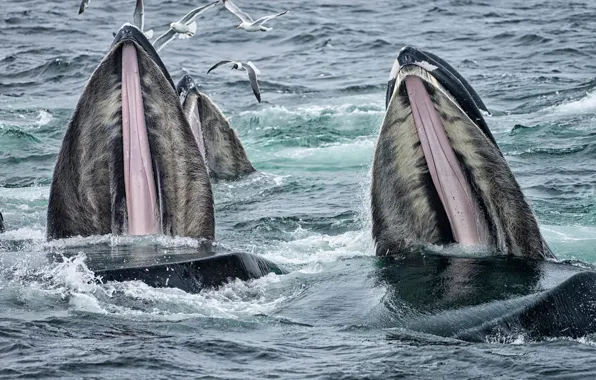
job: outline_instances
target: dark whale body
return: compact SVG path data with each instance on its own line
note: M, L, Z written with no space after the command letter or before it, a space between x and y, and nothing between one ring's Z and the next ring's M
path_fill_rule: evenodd
M387 287L388 293L384 302L393 320L389 325L428 334L475 342L488 341L505 342L512 341L521 336L533 340L562 337L579 338L596 332L596 272L578 266L542 260L533 260L511 257L457 257L434 254L419 254L397 259L389 258L380 259L377 277L379 283Z
M209 244L202 244L198 248L180 247L174 250L156 245L126 245L110 246L106 244L94 245L94 250L85 249L85 264L94 274L97 279L103 283L113 281L141 281L152 287L161 288L177 288L190 293L197 293L206 288L216 288L236 279L245 281L258 278L270 273L283 274L288 273L276 264L258 255L242 252L228 251L213 247ZM81 247L71 246L59 252L49 252L47 256L52 261L60 261L67 257L76 256L81 251Z
M216 180L232 180L256 171L249 160L245 150L236 133L231 127L229 122L223 113L207 95L199 91L197 86L191 76L185 74L177 84L177 89L184 112L190 124L191 128L200 148L203 159L206 163L210 177Z

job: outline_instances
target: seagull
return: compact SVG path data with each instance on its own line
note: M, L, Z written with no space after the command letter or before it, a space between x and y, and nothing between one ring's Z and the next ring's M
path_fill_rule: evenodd
M133 16L135 26L144 33L144 34L147 39L151 39L153 36L153 30L148 30L150 31L143 32L144 24L144 7L143 0L136 0L136 5L135 10ZM83 13L89 6L90 0L82 0L79 11L79 14ZM112 33L115 38L116 33Z
M257 80L257 75L260 75L260 71L255 67L253 63L249 61L245 64L235 61L227 60L223 60L218 63L209 69L207 73L208 74L215 69L220 66L229 63L233 63L232 69L241 70L243 69L247 72L253 92L258 101L261 102L261 99L259 87Z
M168 43L178 35L178 39L184 39L192 37L196 32L196 22L193 21L199 14L215 6L220 0L217 0L213 2L193 10L187 14L179 21L170 24L170 29L156 39L153 44L154 48L158 52Z
M87 8L89 6L90 0L82 0L80 6L79 10L79 14L83 13Z
M249 32L254 32L261 31L265 32L273 29L268 27L263 26L264 23L272 19L285 14L289 11L285 11L274 15L265 16L260 18L255 21L246 13L241 10L234 4L229 0L222 0L224 5L228 10L239 18L243 22L236 29L243 29Z
M137 0L135 10L133 15L134 25L142 31L149 40L153 37L153 30L151 30L144 32L144 7L143 0Z

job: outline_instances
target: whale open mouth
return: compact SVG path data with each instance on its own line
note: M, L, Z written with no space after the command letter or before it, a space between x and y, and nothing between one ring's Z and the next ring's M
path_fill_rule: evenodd
M128 223L128 233L132 235L145 235L159 232L159 226L157 204L157 194L147 129L136 46L131 42L126 42L122 47L122 136L124 160L124 177Z
M154 166L146 116L148 106L144 101L142 81L143 74L140 63L141 55L145 59L149 59L169 78L161 60L148 41L139 29L131 25L124 25L116 35L112 47L120 48L121 64L121 91L122 141L124 188L127 220L125 229L129 235L145 235L159 233L161 229L161 221L162 211L158 206L161 202L159 191L158 174Z
M201 116L199 113L199 95L196 83L194 81L189 75L185 75L179 82L176 87L181 103L185 112L189 111L187 114L187 118L189 122L193 136L199 148L203 162L206 162L206 153L205 140L203 130L203 126L201 122ZM208 172L209 170L208 165L206 167Z
M422 79L414 75L407 75L404 80L422 150L424 155L433 184L449 222L454 241L463 245L485 245L488 241L488 227L477 198L472 189L453 150L441 119Z
M541 236L537 221L518 184L483 117L488 111L479 96L468 83L454 68L437 56L407 46L399 53L390 75L386 98L387 109L379 132L372 169L371 197L372 230L377 255L389 255L419 245L457 243L512 255L540 258L554 256Z

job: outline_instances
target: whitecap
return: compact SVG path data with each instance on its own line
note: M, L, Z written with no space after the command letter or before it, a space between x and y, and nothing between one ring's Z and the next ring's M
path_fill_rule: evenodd
M53 116L48 112L44 110L40 110L37 116L37 126L39 127L44 126L48 124L53 120Z
M583 98L565 103L558 105L550 107L548 108L552 111L559 114L581 114L596 113L596 92L588 92Z

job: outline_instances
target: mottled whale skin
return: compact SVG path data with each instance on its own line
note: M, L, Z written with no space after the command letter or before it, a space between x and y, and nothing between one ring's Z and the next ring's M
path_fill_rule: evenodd
M476 246L503 254L533 258L554 257L541 235L537 221L484 119L481 111L487 112L486 107L469 83L446 62L435 55L406 46L399 54L392 70L387 91L387 109L378 137L372 171L371 201L373 232L377 256L391 255L419 245L458 243L465 246Z
M188 122L183 112L172 80L160 58L140 30L131 25L124 25L116 36L110 50L89 79L68 126L56 163L51 187L47 219L47 239L53 239L91 235L136 233L129 231L131 201L138 202L141 211L148 207L155 210L148 218L155 218L154 233L200 238L211 240L215 239L213 202L210 180ZM126 189L128 179L124 169L125 157L123 125L134 122L136 117L137 126L144 127L146 135L144 163L148 179L144 184L155 199L149 203L144 197L129 200L136 186L131 186L128 195ZM136 78L129 78L127 58L138 65ZM131 103L136 112L126 110L125 98L136 102ZM123 92L124 81L131 87Z
M202 156L207 165L210 178L217 180L233 180L256 171L252 165L236 133L231 127L228 120L223 113L207 95L199 91L197 86L191 76L186 75L177 83L177 89L184 112L190 124L201 151Z

